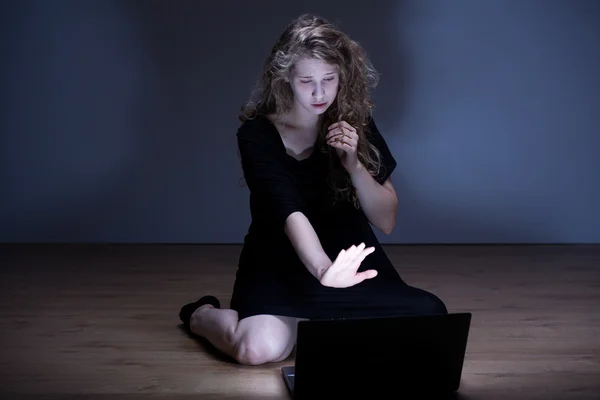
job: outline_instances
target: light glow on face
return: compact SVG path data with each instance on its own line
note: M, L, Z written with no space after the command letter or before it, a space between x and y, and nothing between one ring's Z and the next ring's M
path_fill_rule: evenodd
M327 63L322 60L311 58L305 58L298 61L295 65L292 72L290 80L291 87L295 97L296 106L311 114L319 115L326 111L334 101L337 95L339 83L339 75L337 66Z

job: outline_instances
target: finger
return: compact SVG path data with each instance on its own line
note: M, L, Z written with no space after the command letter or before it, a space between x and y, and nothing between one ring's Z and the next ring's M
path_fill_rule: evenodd
M358 249L362 250L365 246L365 244L366 243L362 242L357 245L353 245L348 249L351 250L349 249L354 249L358 250Z
M325 136L327 141L340 139L341 138L345 138L353 142L358 143L358 135L354 133L355 134L348 132L340 132L336 130L337 131L331 132Z
M345 139L338 140L331 140L327 142L327 144L333 147L339 148L343 150L347 150L356 149L357 147L356 142L355 144L352 140L346 139Z
M353 264L352 260L354 257L352 253L353 251L352 247L351 247L347 249L342 249L339 253L335 261L338 266L341 267L343 266L345 268L349 265Z
M336 128L332 130L328 132L328 133L326 136L327 139L337 136L342 136L346 134L344 131L339 128Z
M331 146L341 150L347 153L350 153L355 152L355 148L352 146L346 143L332 143Z
M341 126L334 128L330 129L326 135L327 139L340 135L346 136L353 139L357 140L358 139L358 135L354 129L347 128L342 126Z
M337 146L344 149L352 148L356 148L349 139L342 139L344 138L336 140L332 140L326 143L330 146Z
M346 137L355 141L358 142L358 135L356 131L352 131L348 129L339 128L335 128L330 131L325 135L325 139L328 140L332 139L339 136L340 137Z
M353 266L357 271L361 264L368 255L374 252L374 247L370 247L363 250L349 261L353 261Z
M342 132L350 137L358 137L358 135L355 128L351 125L345 121L340 121L342 122L337 123L335 128L332 128L332 130L337 128L338 129Z
M358 140L347 135L343 135L339 134L340 135L334 135L327 139L328 144L329 143L334 142L338 142L342 141L351 145L355 146L358 144Z
M344 143L337 142L333 142L329 144L330 146L344 151L348 151L349 149L348 145L342 144Z
M341 142L342 149L347 150L353 150L354 148L354 146L345 142L343 142L342 144Z
M329 129L333 129L340 126L344 126L346 128L350 129L354 129L354 127L344 120L342 120L334 123L329 126Z
M343 137L343 134L340 132L334 131L336 132L331 132L326 135L326 140L332 140L341 137Z
M357 252L357 246L353 245L347 249L347 251L348 257L351 258L355 257L355 256Z
M355 129L347 124L343 125L337 124L333 124L335 125L330 126L326 135L326 139L339 135L345 136L349 138L357 140L358 136Z
M348 253L350 259L355 259L363 250L365 246L365 244L364 243L360 243L358 246L354 245L351 246L348 250L349 255Z
M362 243L360 245L356 247L353 253L349 254L348 258L349 268L352 268L356 271L359 267L362 262L371 251L369 251L365 252L364 246L366 244Z
M352 246L347 249L344 250L344 255L342 259L341 257L341 260L345 268L354 264L354 258L356 257L355 252L356 254L356 246Z
M355 133L356 131L356 129L351 125L345 121L340 121L340 125L344 128L344 130L348 131L352 133Z
M370 246L372 247L365 248L362 253L366 255L365 256L370 254L374 252L375 251L375 247L374 246Z
M361 272L357 273L355 276L355 283L359 283L367 279L371 279L376 277L379 273L375 270L371 269L372 270L368 270Z
M332 130L340 127L341 125L341 121L339 121L334 123L330 125L329 124L328 130Z

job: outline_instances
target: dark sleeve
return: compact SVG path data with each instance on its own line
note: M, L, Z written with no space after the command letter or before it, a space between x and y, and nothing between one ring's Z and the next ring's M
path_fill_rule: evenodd
M383 184L391 175L395 169L397 164L385 140L378 129L373 118L370 118L368 125L368 129L367 136L371 144L372 144L380 151L381 165L379 173L375 178L378 183Z
M283 229L288 216L294 212L299 211L307 214L304 202L299 192L295 177L286 165L284 157L285 153L278 147L276 142L269 136L253 129L239 129L237 135L238 148L240 152L241 162L245 180L253 197L261 216L272 222L276 229Z

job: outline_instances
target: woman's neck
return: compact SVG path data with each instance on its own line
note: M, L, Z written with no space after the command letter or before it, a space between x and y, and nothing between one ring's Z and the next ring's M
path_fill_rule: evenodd
M300 109L297 105L287 113L283 116L282 122L295 128L301 130L318 130L322 116L308 112L304 109Z

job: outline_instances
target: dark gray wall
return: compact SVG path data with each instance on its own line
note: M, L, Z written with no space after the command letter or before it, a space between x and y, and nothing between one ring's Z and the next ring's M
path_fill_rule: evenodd
M209 5L198 1L4 1L0 7L2 40L2 100L0 156L1 173L0 242L164 242L241 243L249 222L247 188L240 185L241 170L236 150L237 113L259 73L260 66L279 33L292 18L304 11L319 13L336 22L366 47L383 78L376 92L378 123L400 165L393 177L401 201L397 228L391 236L379 235L383 243L583 243L600 242L600 97L600 1L535 1L306 1L288 5L280 1L216 1Z

